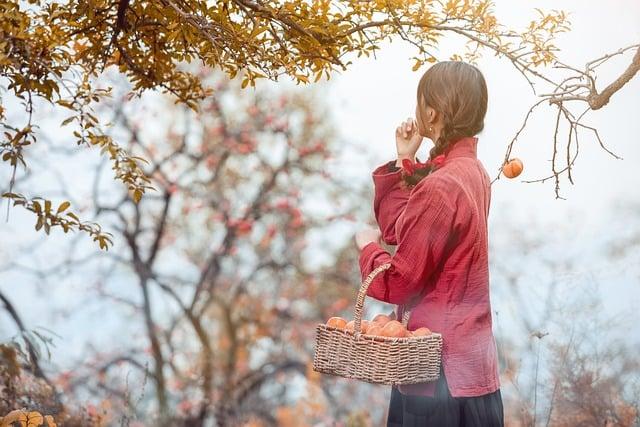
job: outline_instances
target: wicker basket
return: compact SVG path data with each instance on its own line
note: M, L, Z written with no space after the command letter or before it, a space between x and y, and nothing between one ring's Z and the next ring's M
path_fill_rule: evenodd
M411 384L436 380L439 376L442 344L442 335L435 332L427 336L397 338L366 335L360 332L362 312L367 289L375 276L390 267L390 262L381 265L371 272L360 287L355 307L354 324L354 332L321 324L317 326L313 369L318 372L361 380L370 383L394 385L403 384ZM402 322L406 328L409 311L404 310Z

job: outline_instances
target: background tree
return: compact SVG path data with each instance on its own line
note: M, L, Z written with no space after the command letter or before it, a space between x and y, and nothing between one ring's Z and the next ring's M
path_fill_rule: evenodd
M354 190L328 173L325 163L332 156L336 140L320 101L314 98L261 92L254 97L240 97L240 85L223 77L214 78L203 68L200 77L216 88L217 96L201 101L197 112L173 104L167 97L103 104L105 112L113 110L114 129L126 150L149 159L143 171L157 182L158 191L136 202L109 181L104 164L94 170L90 187L92 218L112 228L119 251L82 257L86 246L78 239L71 240L64 258L43 270L32 271L50 282L69 275L87 277L93 300L113 319L123 318L121 340L106 347L89 349L72 371L58 373L53 384L68 398L90 394L94 400L109 402L91 410L108 424L124 419L164 425L233 425L250 422L275 426L311 424L354 416L366 394L356 391L370 386L319 375L311 369L315 326L336 313L352 317L358 274L352 269L357 263L351 245L338 249L337 262L325 271L311 271L304 258L308 237L341 220L349 220L366 206ZM329 200L341 213L328 215L315 209L319 200ZM156 116L167 117L161 128L144 126ZM287 396L293 392L308 396L292 404ZM83 204L69 195L74 206ZM13 262L6 269L20 269ZM129 89L120 85L123 96Z
M640 371L635 353L640 345L635 334L629 332L638 319L631 306L625 312L612 304L611 296L623 292L632 295L640 280L640 271L636 262L639 247L635 242L640 223L633 221L619 229L609 226L595 232L607 236L599 247L600 261L587 270L578 270L579 256L566 251L566 247L558 243L567 241L569 231L564 218L552 224L528 223L526 228L503 213L500 222L502 226L494 235L491 251L494 255L492 263L492 301L498 301L494 306L494 330L497 336L506 426L550 426L561 427L599 425L632 427L640 423ZM609 214L607 224L619 224L633 212L637 213L640 207L635 201L621 201ZM631 279L622 286L616 282L627 276ZM525 264L529 270L520 269Z

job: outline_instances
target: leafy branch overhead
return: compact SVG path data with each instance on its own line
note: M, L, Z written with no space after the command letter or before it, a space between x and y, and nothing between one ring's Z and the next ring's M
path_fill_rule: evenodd
M13 193L4 193L2 196L13 200L13 206L19 205L32 212L37 216L35 228L37 230L43 229L48 235L52 226L60 226L66 234L70 230L74 231L76 230L85 232L92 236L94 241L98 242L101 249L108 249L108 246L113 244L112 239L112 234L108 232L103 232L100 225L96 223L86 222L82 222L75 213L68 211L71 202L67 201L62 202L55 210L52 207L52 201L36 197L32 199L27 199L24 195Z
M290 2L241 0L209 2L190 0L163 0L151 1L107 0L62 3L30 0L26 3L14 0L0 2L0 74L7 85L0 85L0 126L5 131L0 146L0 157L12 170L8 193L13 193L17 166L28 167L28 151L38 140L38 126L33 119L34 108L43 100L73 113L63 123L74 127L74 139L78 145L100 146L109 156L117 180L127 186L136 202L152 187L140 164L143 160L122 149L96 117L92 107L110 96L110 89L101 88L97 79L109 67L116 67L132 85L131 96L139 96L148 89L165 92L197 111L201 100L215 95L214 89L203 85L200 74L184 64L197 60L207 67L221 69L232 79L242 71L242 88L253 86L258 78L276 80L283 75L305 84L331 77L332 72L346 70L354 57L374 55L384 41L400 37L416 49L410 65L415 70L438 59L433 53L444 36L455 35L467 41L463 52L454 54L451 59L475 62L483 49L510 61L515 69L534 87L536 81L550 86L557 97L559 93L570 94L568 85L577 83L578 75L558 83L537 68L559 64L554 43L557 34L569 29L567 15L561 11L544 12L535 8L537 15L520 31L507 28L496 19L491 1L457 0L424 2L391 0ZM603 104L638 71L631 68L621 80L600 93L594 92L587 99L590 109ZM17 105L6 101L10 96L18 100ZM572 93L570 100L584 100ZM28 193L37 194L38 189L28 189ZM554 175L559 175L554 161Z

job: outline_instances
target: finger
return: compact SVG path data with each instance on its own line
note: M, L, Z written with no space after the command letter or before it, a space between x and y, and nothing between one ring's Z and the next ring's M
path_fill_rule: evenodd
M418 130L417 129L416 122L412 119L409 123L409 128L411 133L412 133Z

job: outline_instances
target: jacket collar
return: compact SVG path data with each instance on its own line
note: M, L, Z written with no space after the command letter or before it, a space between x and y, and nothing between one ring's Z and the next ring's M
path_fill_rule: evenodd
M447 158L464 157L468 157L477 158L477 147L478 137L474 136L467 136L469 137L464 137L451 144L443 153Z

